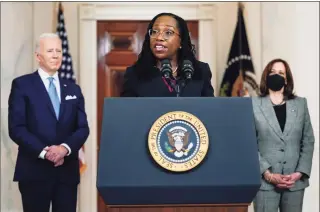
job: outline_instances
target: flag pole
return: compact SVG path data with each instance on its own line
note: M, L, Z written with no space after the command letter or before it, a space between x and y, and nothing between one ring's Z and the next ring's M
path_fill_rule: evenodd
M61 2L59 2L59 9L63 10L61 11L64 12L64 10L63 6Z
M52 32L55 33L56 33L57 23L58 22L57 19L58 10L57 9L57 3L59 2L53 2L53 11L52 26Z
M244 9L244 3L242 2L238 2L238 7L242 9L243 11Z
M241 10L237 12L240 13L241 13L241 22L244 22L244 9L245 7L243 2L238 2L238 8ZM241 70L239 74L240 75L242 75L243 82L245 78L245 71L243 69L243 64L241 60L240 62L240 70ZM242 37L241 38L242 33L241 31L246 29L242 29L242 27L240 27L239 31L240 35L241 36L239 36L242 41ZM240 50L239 48L240 53L239 55L241 54L242 50L242 42L241 40L240 43ZM244 89L245 89L243 85L242 86L242 91L245 92ZM238 22L240 20L238 16ZM239 16L240 14L237 15Z
M58 15L60 8L63 12L63 6L61 2L54 2L53 10L52 29L53 33L56 33L57 29L58 19Z

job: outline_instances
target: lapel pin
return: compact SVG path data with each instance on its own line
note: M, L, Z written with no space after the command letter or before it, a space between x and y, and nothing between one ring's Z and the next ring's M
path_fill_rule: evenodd
M64 87L67 87L66 83L65 85L64 83Z

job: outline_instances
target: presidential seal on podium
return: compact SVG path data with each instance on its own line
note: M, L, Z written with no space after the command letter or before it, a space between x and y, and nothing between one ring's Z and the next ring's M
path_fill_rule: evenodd
M196 168L203 160L207 153L209 145L209 139L207 131L202 121L192 114L182 111L173 111L163 115L156 120L149 131L148 140L148 147L151 155L155 162L165 169L175 172L183 172Z

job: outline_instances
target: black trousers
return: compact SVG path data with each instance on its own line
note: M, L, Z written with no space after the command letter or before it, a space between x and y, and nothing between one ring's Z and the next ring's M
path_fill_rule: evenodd
M76 212L77 200L77 194L78 184L67 184L59 182L41 181L36 181L34 182L19 182L19 189L22 197L23 211L26 212L49 212L50 208L50 203L52 203L52 212Z

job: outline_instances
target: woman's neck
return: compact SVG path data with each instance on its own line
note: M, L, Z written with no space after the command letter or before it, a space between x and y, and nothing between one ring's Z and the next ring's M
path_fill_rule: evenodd
M274 105L278 105L283 103L284 101L283 88L279 91L273 91L269 89L269 95L271 100Z

